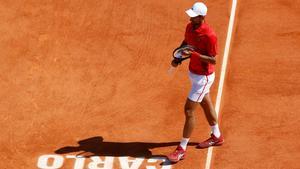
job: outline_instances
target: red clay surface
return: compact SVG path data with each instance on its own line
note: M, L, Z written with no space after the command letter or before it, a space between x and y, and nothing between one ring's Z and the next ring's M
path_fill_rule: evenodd
M16 168L25 169L36 168L41 155L56 155L64 159L62 169L76 168L73 160L66 156L83 153L103 158L113 156L113 169L125 166L118 157L126 157L137 162L137 157L145 158L139 168L155 167L162 168L161 161L151 162L153 157L162 157L172 151L181 137L182 127L184 122L183 107L190 85L187 73L187 63L180 66L172 77L167 74L171 57L170 53L182 40L186 23L190 20L184 13L195 1L110 1L106 0L40 1L0 1L0 32L1 36L0 79L0 110L1 128L0 167L6 169ZM222 122L221 127L226 140L225 145L214 149L211 168L300 168L296 160L300 159L299 132L299 86L300 73L299 46L300 42L299 23L299 2L278 0L270 2L249 0L239 2L236 30L229 62L221 113ZM215 29L219 39L219 52L216 79L211 92L215 101L231 4L226 0L205 1L209 7L207 21ZM190 145L187 158L170 167L178 169L193 169L204 168L207 150L198 150ZM199 108L196 128L190 142L195 143L208 137L209 128L204 116ZM98 167L90 165L91 158L87 156L81 168L93 169Z
M267 1L248 0L239 2L236 30L231 52L223 99L222 120L222 127L227 143L221 148L215 149L215 154L212 168L220 168L224 169L239 168L248 168L281 169L286 168L293 169L300 168L300 145L299 141L300 135L300 113L299 109L300 101L300 60L299 56L300 42L299 20L300 8L300 1L285 0Z

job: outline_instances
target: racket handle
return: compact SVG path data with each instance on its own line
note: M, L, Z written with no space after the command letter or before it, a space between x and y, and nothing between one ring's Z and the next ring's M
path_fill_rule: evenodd
M170 68L168 70L168 74L171 75L172 75L176 68L172 66L170 66Z

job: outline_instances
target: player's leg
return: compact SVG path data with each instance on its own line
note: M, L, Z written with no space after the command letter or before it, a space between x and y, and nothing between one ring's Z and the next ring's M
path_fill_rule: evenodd
M190 72L189 71L189 76L192 83L192 87L190 91L189 95L186 101L184 109L185 115L185 124L183 130L183 137L181 142L180 145L184 149L186 149L189 139L195 126L195 115L194 113L196 108L201 101L204 96L205 87L208 86L208 78L204 75L197 75Z
M208 92L204 97L202 101L201 103L200 101L200 104L203 109L207 120L210 126L214 126L214 125L218 124L218 120L216 112L211 100L210 95Z
M218 120L217 115L212 103L209 93L207 93L200 104L203 109L207 120L211 128L211 137L205 141L202 142L198 144L197 148L206 148L210 146L217 146L223 144L224 140L222 134L221 136L220 130L218 124Z
M194 102L187 98L184 109L185 115L185 122L183 130L183 138L182 138L180 143L175 150L175 151L168 155L168 159L173 162L177 162L180 160L184 159L185 155L185 154L189 140L195 125L195 117L194 112L199 103L195 102Z
M184 109L185 115L185 122L183 130L183 138L190 138L190 137L195 126L195 113L194 115L195 110L198 105L198 103L193 101L188 98L187 98Z

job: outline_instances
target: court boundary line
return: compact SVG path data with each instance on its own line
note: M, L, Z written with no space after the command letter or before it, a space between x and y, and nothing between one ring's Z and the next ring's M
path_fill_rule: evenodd
M222 64L221 67L221 71L220 78L217 95L216 100L215 110L218 118L219 114L219 113L222 95L224 82L225 78L226 71L228 59L228 57L230 49L231 40L234 23L235 16L237 3L237 0L232 0L232 4L229 22L226 40ZM205 165L205 169L210 169L212 156L213 151L213 147L209 147L208 149L206 161Z

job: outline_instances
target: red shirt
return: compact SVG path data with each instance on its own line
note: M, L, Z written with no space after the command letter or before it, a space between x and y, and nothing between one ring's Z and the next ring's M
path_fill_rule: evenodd
M215 57L217 53L217 37L214 31L210 28L208 24L204 23L202 23L200 27L195 30L193 30L192 25L193 24L189 23L186 28L185 36L185 40L184 40L187 44L195 47L197 49L191 55L189 66L189 70L193 73L201 75L208 75L213 73L214 71L214 65L206 62L201 61L200 57L199 59L199 54L206 55L211 57Z

